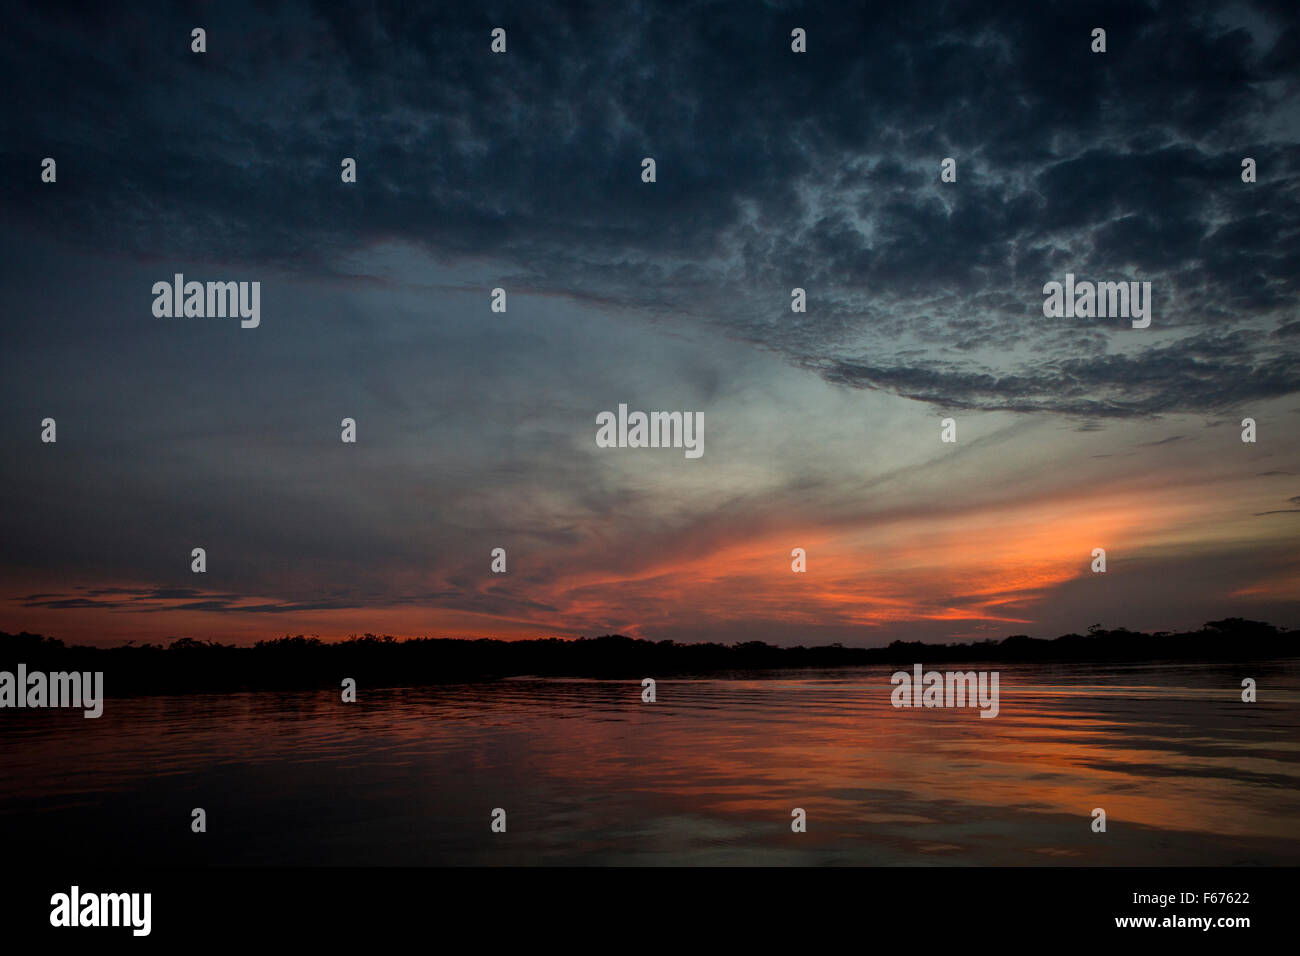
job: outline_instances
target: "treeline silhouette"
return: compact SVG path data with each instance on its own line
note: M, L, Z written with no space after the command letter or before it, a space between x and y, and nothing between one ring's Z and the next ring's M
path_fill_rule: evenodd
M166 646L150 644L102 648L74 645L32 633L0 634L0 670L14 672L20 662L30 671L102 671L114 695L270 689L338 688L344 676L356 679L359 687L418 685L487 680L516 676L627 678L682 676L889 664L908 666L918 662L1076 662L1201 661L1223 663L1300 656L1300 632L1239 618L1209 622L1198 631L1145 633L1091 626L1086 633L1039 640L1022 634L975 643L935 644L897 641L878 648L852 648L839 645L779 647L756 641L731 644L655 642L616 635L570 640L557 638L522 640L422 638L404 640L370 634L333 642L297 635L238 646L181 638Z

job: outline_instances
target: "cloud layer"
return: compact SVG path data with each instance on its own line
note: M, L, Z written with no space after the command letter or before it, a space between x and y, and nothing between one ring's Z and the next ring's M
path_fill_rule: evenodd
M33 4L9 16L0 44L4 108L0 421L13 463L0 480L14 613L84 615L79 621L284 619L297 629L641 630L654 636L854 634L862 627L915 623L923 637L1029 623L1070 628L1090 612L1074 554L1113 534L1156 573L1203 582L1196 613L1224 617L1249 592L1282 617L1296 609L1296 572L1279 543L1294 517L1296 394L1300 389L1300 76L1300 30L1291 4L969 4L549 4L435 8L333 2L287 6L228 4L143 12ZM619 403L705 411L709 448L700 463L595 454L592 416ZM160 324L148 314L150 284L180 271L199 279L261 279L264 324L252 333L204 319ZM1042 286L1065 276L1152 282L1154 321L1044 318ZM1192 611L1171 592L1148 608L1131 580L1103 603L1118 625ZM790 547L814 542L825 573L796 606L786 591ZM213 554L212 586L195 587L186 556L200 542ZM1098 483L1141 480L1159 501L1094 494ZM936 448L938 415L961 415L959 447ZM33 422L60 417L58 450L31 442ZM508 579L483 576L490 547L511 552ZM360 445L342 450L335 425L346 414L359 420ZM1258 450L1235 437L1245 415L1260 421ZM509 313L488 313L488 289L508 289ZM489 53L492 27L508 29L508 54ZM56 186L38 180L43 156L58 159ZM340 183L341 158L357 159L358 182ZM193 27L207 29L208 53L189 52ZM790 312L791 288L807 290L808 313ZM808 53L790 52L792 28L807 30ZM939 182L944 157L957 160L957 183ZM1258 183L1241 182L1242 158L1257 160ZM644 156L657 159L657 183L640 181ZM1107 29L1108 52L1089 51L1096 26Z

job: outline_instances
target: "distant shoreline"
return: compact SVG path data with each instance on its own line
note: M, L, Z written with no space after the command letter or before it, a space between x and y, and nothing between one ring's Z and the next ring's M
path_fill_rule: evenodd
M1195 632L1150 633L1094 628L1087 633L1042 640L1022 635L970 644L933 644L897 641L880 648L847 648L836 644L812 647L775 647L761 642L681 644L670 641L655 642L616 635L570 640L556 638L510 641L491 639L418 638L404 640L370 634L333 643L296 635L242 647L182 638L167 645L129 645L107 648L71 645L41 635L0 633L0 670L13 671L18 664L50 671L103 671L116 694L200 693L237 690L337 688L345 676L369 687L434 685L515 677L658 678L735 673L941 662L1035 663L1068 662L1121 664L1160 661L1228 664L1300 656L1300 632L1260 622L1231 618L1208 623Z

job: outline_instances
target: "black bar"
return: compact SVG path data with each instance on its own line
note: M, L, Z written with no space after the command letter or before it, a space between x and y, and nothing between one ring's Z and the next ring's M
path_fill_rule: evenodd
M1293 920L1288 907L1295 869L1279 868L769 868L319 868L89 869L71 865L32 872L0 896L0 921L8 943L21 938L73 945L107 942L166 947L260 940L305 943L425 941L429 948L468 949L513 938L533 949L559 942L661 947L724 945L732 951L747 938L763 947L784 939L817 950L843 934L862 943L899 933L911 948L931 936L936 945L1045 941L1124 940L1135 946L1183 945L1197 938L1221 947L1278 937ZM51 898L76 884L81 893L151 893L149 936L135 937L130 927L53 927ZM1132 917L1166 920L1247 918L1250 926L1116 926L1116 920ZM1135 895L1172 897L1172 902L1134 902ZM1195 894L1196 903L1178 901L1184 893Z

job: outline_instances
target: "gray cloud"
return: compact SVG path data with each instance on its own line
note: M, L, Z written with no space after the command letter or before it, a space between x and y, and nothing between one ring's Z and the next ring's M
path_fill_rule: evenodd
M1284 53L1296 44L1292 18L1265 2L1237 22L1206 2L1181 5L1177 16L1129 3L1083 12L1057 3L1010 13L961 4L813 11L730 3L614 11L587 4L503 7L477 15L383 4L323 4L274 12L262 7L203 8L146 19L127 13L70 20L54 7L28 10L5 39L6 86L16 91L4 156L13 180L34 184L4 194L5 217L19 227L144 258L162 255L344 274L350 252L387 239L413 242L452 260L487 256L513 267L512 287L695 317L848 387L883 389L945 407L1057 412L1096 418L1219 409L1300 390L1294 329L1300 223L1295 76ZM1151 280L1157 313L1148 334L1114 321L1043 319L1041 285L1069 270L1082 277ZM59 154L58 212L31 172L34 152ZM209 23L210 53L198 58L185 49L190 24ZM510 25L510 54L487 54L488 23ZM360 161L359 183L341 189L337 161L346 154ZM1110 53L1087 52L1093 21L1108 24ZM958 184L938 184L938 160L950 154L959 161ZM788 54L789 27L809 29L810 53ZM789 287L809 289L810 314L790 315ZM1240 183L1241 156L1259 159L1260 183ZM659 183L639 182L641 156L659 160Z
M866 517L913 519L949 494L910 440L923 413L878 392L953 411L1063 416L1064 452L1130 420L1110 465L1190 459L1199 449L1195 423L1178 420L1173 437L1143 430L1152 418L1204 412L1234 426L1241 406L1262 417L1261 460L1285 430L1252 406L1299 392L1300 163L1294 10L1261 2L1224 14L1213 4L1037 4L1015 11L961 2L804 8L774 3L441 5L324 2L179 6L147 13L41 3L15 9L0 37L0 78L9 92L0 147L6 233L0 237L0 432L9 437L0 522L10 566L51 571L17 603L29 608L280 614L380 606L432 606L520 621L567 614L600 589L587 623L617 618L619 587L582 584L592 564L644 595L658 570L753 534L834 526L895 477L912 495ZM592 411L624 399L707 411L711 451L693 472L591 456ZM177 269L202 278L262 278L266 321L254 334L207 323L150 322L148 287ZM1151 280L1157 312L1148 331L1119 320L1044 319L1041 286L1069 271L1083 278ZM484 578L485 541L510 546L509 580ZM214 588L189 587L188 549L208 547ZM359 418L364 455L341 450L335 424L344 413ZM44 414L59 415L58 448L29 440ZM508 287L511 312L487 318L485 291ZM686 626L743 636L747 623L697 618ZM154 587L64 588L59 581L158 582ZM507 26L511 53L491 56L487 31ZM1089 31L1105 23L1112 52L1088 53ZM207 26L209 53L188 53L189 29ZM789 53L791 26L808 29L810 53ZM56 187L37 181L44 155L60 162ZM358 159L359 182L339 183L341 157ZM1243 155L1259 160L1259 183L1239 181ZM943 157L958 159L958 183L937 181ZM790 312L791 287L808 290L808 314ZM639 181L645 155L658 159L658 183ZM990 465L1013 454L972 444Z

